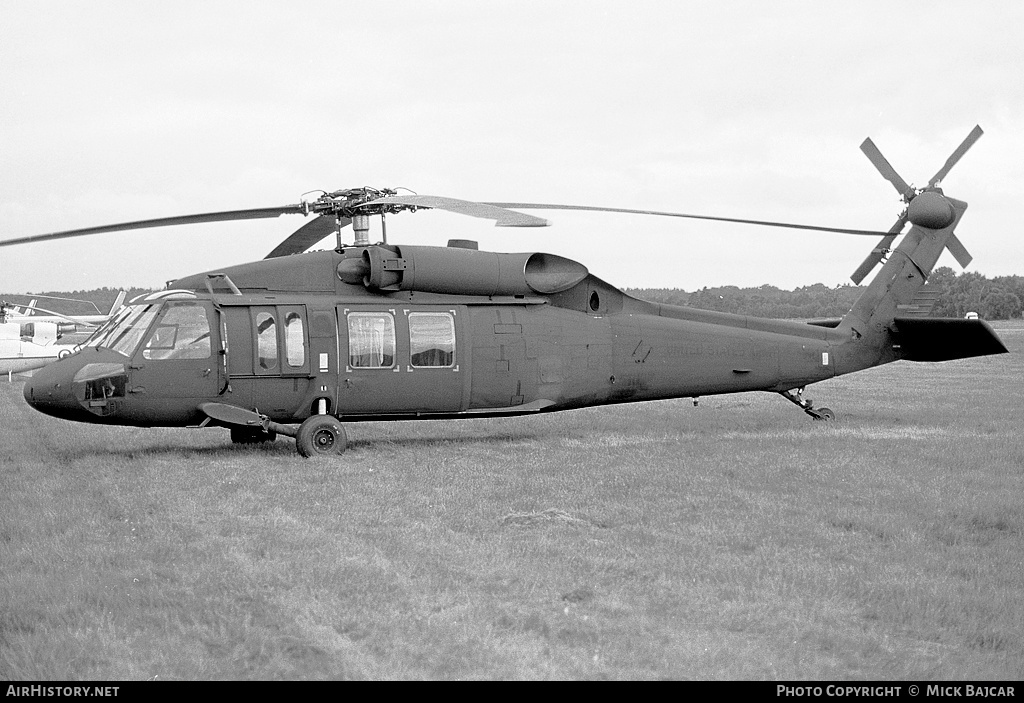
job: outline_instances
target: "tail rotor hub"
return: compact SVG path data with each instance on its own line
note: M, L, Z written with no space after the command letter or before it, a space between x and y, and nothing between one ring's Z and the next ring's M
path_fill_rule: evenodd
M925 189L911 199L907 206L906 215L908 221L915 225L931 229L944 229L955 221L955 211L948 199L944 197L940 189Z

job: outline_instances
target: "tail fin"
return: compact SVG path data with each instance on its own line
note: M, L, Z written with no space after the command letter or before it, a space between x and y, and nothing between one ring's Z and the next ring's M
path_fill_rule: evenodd
M874 336L884 332L901 311L900 307L913 305L942 252L946 249L967 206L965 202L939 195L943 205L947 205L952 212L950 224L940 229L914 225L903 238L898 247L890 252L888 259L839 325L839 329L847 329L857 338Z
M851 369L870 367L899 359L914 361L940 361L1003 353L1008 351L991 327L984 320L970 319L926 318L935 298L922 289L927 278L943 250L954 236L953 231L966 209L966 203L950 198L943 198L954 210L953 222L940 230L915 225L891 254L879 273L836 328L847 333L855 341L859 342L845 359Z
M954 232L967 207L967 203L944 195L938 184L983 132L977 125L923 189L917 189L906 184L868 138L860 147L884 177L891 182L908 205L887 235L855 272L853 278L858 283L881 261L885 260L884 265L837 328L845 330L855 339L875 339L880 347L884 344L886 335L892 333L896 317L921 303L921 290L942 252L947 249L965 267L972 259ZM888 249L908 222L913 225L895 250Z
M108 314L109 316L113 316L120 308L123 304L126 297L126 291L120 290Z
M33 315L38 299L32 298L28 305L23 308L20 306L14 306L12 313L17 316L23 316L27 317Z

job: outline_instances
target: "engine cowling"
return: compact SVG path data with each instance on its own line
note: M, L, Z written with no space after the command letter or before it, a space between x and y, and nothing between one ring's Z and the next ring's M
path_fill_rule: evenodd
M584 265L566 258L546 253L495 253L456 247L404 246L374 246L363 249L361 256L346 259L338 267L338 278L348 283L360 283L371 289L413 291L462 295L512 295L553 294L570 288L584 279L590 273Z

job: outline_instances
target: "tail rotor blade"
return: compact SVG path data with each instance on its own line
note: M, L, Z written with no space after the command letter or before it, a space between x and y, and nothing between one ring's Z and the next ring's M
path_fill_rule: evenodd
M982 135L984 131L977 124L972 131L956 150L952 153L943 166L932 178L928 183L928 187L933 187L944 179L950 170Z
M881 240L879 244L865 259L851 276L851 280L858 286L883 258L886 252L890 250L895 239L896 235L888 235Z
M851 276L851 280L858 286L891 249L896 238L901 232L907 221L905 215L900 217L886 235L865 259Z
M973 259L972 256L966 249L960 240L956 237L955 233L951 233L946 245L947 250L949 251L961 266L962 268L966 268Z
M870 138L866 138L860 147L862 151L868 158L885 179L889 181L893 185L907 203L914 196L914 189L905 182L881 153Z

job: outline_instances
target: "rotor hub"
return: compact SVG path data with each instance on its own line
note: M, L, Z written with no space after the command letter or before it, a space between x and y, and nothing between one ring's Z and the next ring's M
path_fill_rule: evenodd
M404 209L416 209L397 203L393 204L376 202L371 204L371 201L380 201L381 199L397 195L397 191L385 188L380 189L368 187L340 190L329 193L325 193L316 200L309 204L309 211L321 214L332 214L338 217L354 218L358 216L364 216L397 212Z

